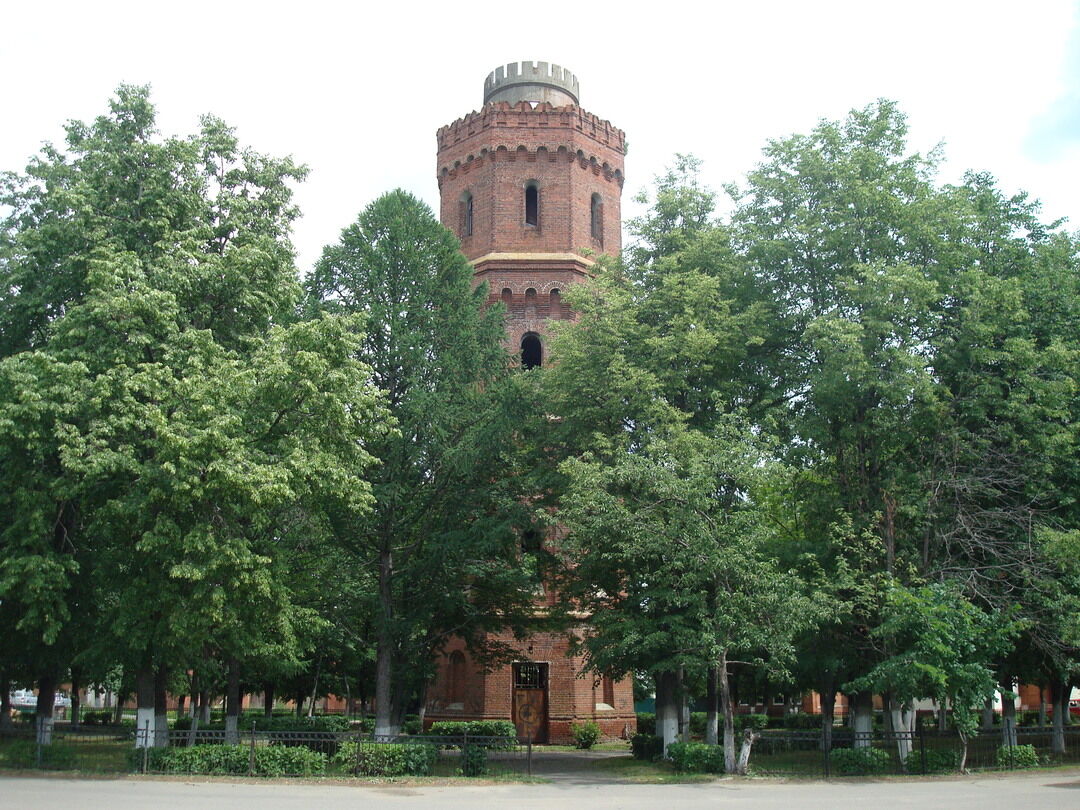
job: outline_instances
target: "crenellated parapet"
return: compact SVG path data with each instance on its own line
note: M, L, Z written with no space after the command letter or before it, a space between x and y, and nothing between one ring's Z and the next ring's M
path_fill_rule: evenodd
M529 102L523 101L513 105L507 102L495 102L487 104L479 111L475 111L437 130L438 147L440 151L461 143L481 133L499 131L506 129L523 128L582 133L599 144L624 154L626 145L624 132L607 121L575 105L556 107L546 102L534 105ZM559 140L559 134L553 134L553 140Z

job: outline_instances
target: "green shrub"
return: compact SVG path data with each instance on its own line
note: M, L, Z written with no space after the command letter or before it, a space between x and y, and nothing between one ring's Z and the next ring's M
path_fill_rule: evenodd
M80 718L80 723L84 725L95 726L111 724L112 718L112 711L82 711Z
M468 744L462 749L461 756L461 772L463 776L470 777L477 777L487 774L487 753L484 747L477 745Z
M656 728L655 713L650 713L640 712L636 714L637 720L637 732L641 734L652 735L656 734Z
M570 732L576 748L584 750L591 749L601 737L601 729L597 723L591 721L587 721L582 723L573 723L570 727Z
M432 773L437 756L437 749L436 745L417 743L375 743L362 741L343 743L333 758L335 764L358 775L367 776L424 776Z
M722 773L724 769L724 750L722 746L691 742L687 743L678 742L668 745L667 756L672 761L677 772L688 773Z
M7 767L26 769L69 770L76 768L76 752L73 746L54 742L49 745L40 746L40 755L38 743L32 739L14 740L1 750Z
M891 757L888 751L872 748L838 748L831 751L829 757L831 771L837 775L860 775L885 773L890 769Z
M1013 746L1002 746L997 749L996 756L997 767L1001 769L1017 769L1038 767L1040 763L1038 755L1034 746L1030 744Z
M488 742L477 743L486 748L509 748L516 744L517 734L513 722L504 720L475 720L473 721L441 721L433 723L427 734L434 736L461 737L504 737L513 738L514 742L508 741L504 743Z
M655 761L661 758L663 753L663 738L653 734L639 733L630 738L630 742L631 754L634 759L645 761Z
M927 748L925 752L926 773L945 773L954 772L959 769L959 752L951 749L939 749ZM905 759L905 769L907 773L918 774L923 772L923 752L912 749Z
M247 775L251 767L251 757L254 750L254 775L270 777L292 775L312 776L324 773L327 765L326 755L303 747L259 746L253 749L244 745L218 745L211 744L186 747L149 748L145 750L148 771L155 772L188 774ZM134 771L141 769L145 749L132 749L129 755L129 761Z
M402 725L402 733L410 735L417 735L421 733L422 727L421 721L418 715L406 715Z

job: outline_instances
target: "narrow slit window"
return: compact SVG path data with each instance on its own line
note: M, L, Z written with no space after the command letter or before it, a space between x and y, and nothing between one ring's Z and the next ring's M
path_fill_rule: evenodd
M525 187L524 195L525 217L525 225L530 226L537 227L539 220L539 190L537 182L529 182Z
M599 194L593 194L591 200L591 236L602 245L603 239L603 208L602 199Z
M461 207L462 211L461 218L461 234L462 238L471 236L473 233L473 222L474 202L472 194L467 192L462 196Z

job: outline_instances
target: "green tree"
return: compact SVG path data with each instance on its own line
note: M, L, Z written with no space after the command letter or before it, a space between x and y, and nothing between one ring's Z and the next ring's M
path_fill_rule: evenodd
M369 504L367 440L384 429L382 407L365 367L353 360L358 342L354 323L340 317L289 325L299 294L287 235L294 216L289 183L304 173L289 160L274 160L240 149L231 131L215 119L205 119L200 134L186 140L158 138L146 89L121 87L109 113L90 124L69 124L66 153L48 146L23 177L8 177L6 201L13 211L5 221L0 306L0 414L0 454L5 481L0 598L19 604L19 628L47 648L56 648L76 611L94 611L99 619L78 645L101 648L137 675L141 724L155 725L155 683L164 684L166 672L216 649L231 663L268 645L285 657L293 653L296 620L281 551L297 511L333 506L361 513Z
M366 336L356 355L372 368L373 380L384 391L398 429L371 448L381 462L373 480L374 511L360 521L347 513L331 515L332 532L353 565L369 567L374 588L365 607L374 620L377 643L376 680L376 733L397 733L409 700L420 694L432 672L433 656L455 633L478 645L487 631L513 623L533 592L521 579L515 519L523 513L514 439L526 387L512 369L504 346L501 310L486 307L486 290L473 287L472 271L451 234L437 222L428 208L409 194L395 190L377 199L342 234L340 242L326 248L309 281L312 309L355 314L363 322Z

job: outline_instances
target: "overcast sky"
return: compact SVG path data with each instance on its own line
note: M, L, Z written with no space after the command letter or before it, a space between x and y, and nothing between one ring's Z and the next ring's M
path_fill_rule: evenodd
M43 141L61 141L63 121L98 116L119 83L151 84L163 134L186 135L196 130L200 113L216 113L237 129L241 142L271 155L291 154L312 170L296 196L304 215L294 234L302 272L369 201L390 188L404 187L437 208L435 129L481 106L484 77L498 65L527 59L555 62L577 73L582 106L626 131L629 145L624 202L649 183L680 151L703 158L706 181L715 188L739 180L757 163L766 140L809 130L820 118L837 118L880 97L895 99L910 118L912 149L923 151L945 142L944 182L958 180L965 169L991 171L1008 191L1025 190L1044 201L1046 217L1070 216L1072 229L1080 225L1080 4L1064 0L852 2L701 2L433 3L402 0L379 9L362 3L291 2L46 2L10 1L0 11L0 63L4 71L4 114L0 134L0 170L21 170Z

